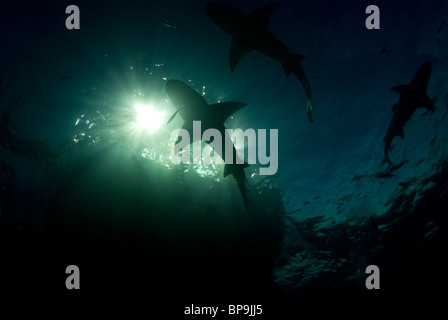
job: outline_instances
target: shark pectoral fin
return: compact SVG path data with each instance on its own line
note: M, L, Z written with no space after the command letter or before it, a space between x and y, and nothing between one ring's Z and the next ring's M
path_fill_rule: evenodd
M428 109L428 113L430 110L433 114L435 112L435 108L433 100L426 94L425 95L424 99L423 108L424 108Z
M310 99L308 99L307 104L307 111L308 119L310 123L314 122L314 120L312 118L312 103Z
M390 90L392 90L400 94L403 94L409 90L410 86L408 85L399 85L394 87Z
M182 107L178 109L170 118L167 122L168 125L174 118L177 114L183 107Z
M224 169L224 170L223 174L224 178L228 176L228 175L233 173L233 171L230 164L225 164Z
M305 58L305 56L300 54L294 54L294 56L299 62Z
M273 10L277 8L280 5L275 3L272 3L265 5L254 11L250 14L251 18L253 18L255 22L259 25L266 27L267 27L269 22L270 16Z
M220 102L222 103L218 103L209 105L209 108L214 108L213 113L214 117L216 117L216 120L223 123L226 119L239 110L247 105L246 103L238 102Z
M242 57L250 51L252 50L252 48L241 42L235 39L232 40L232 41L229 58L229 62L232 73L233 72L237 64Z
M248 212L249 202L247 195L246 185L247 179L245 175L244 168L250 166L246 163L240 164L234 164L230 163L232 164L226 164L224 168L224 177L229 176L227 175L232 175L235 180L236 180L238 187L238 188L243 199L244 205Z
M243 170L244 169L248 167L249 167L249 163L248 165L245 161L243 164L225 164L224 169L223 175L225 179L226 175L227 176L232 174L233 176L235 173L235 169L236 171L237 166L242 166Z
M284 72L286 77L290 77L289 76L292 72L289 65L286 63L284 63L283 66ZM299 54L293 54L294 58L300 63L300 61L306 56Z
M286 64L283 64L283 66L284 72L286 77L288 78L291 73L291 71Z

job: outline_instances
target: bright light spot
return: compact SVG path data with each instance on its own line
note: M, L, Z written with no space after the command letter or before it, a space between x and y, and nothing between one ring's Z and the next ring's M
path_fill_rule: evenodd
M151 131L157 130L163 123L163 114L155 109L153 105L145 106L137 104L135 108L137 115L137 123L139 127L146 130Z

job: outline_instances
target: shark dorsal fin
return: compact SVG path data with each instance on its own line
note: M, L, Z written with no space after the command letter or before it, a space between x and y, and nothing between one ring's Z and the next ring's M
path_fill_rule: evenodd
M220 102L222 103L217 103L209 105L209 108L213 108L213 115L217 121L221 122L219 123L224 123L226 119L239 110L247 105L246 103L238 102Z
M399 85L392 88L392 90L397 92L401 94L408 92L411 90L414 91L426 92L427 87L430 79L432 66L430 62L425 62L419 69L412 80L410 85Z
M419 69L415 75L411 83L412 87L419 90L423 92L426 92L428 84L430 79L432 66L430 62L425 62Z
M237 64L242 57L247 53L253 49L251 48L245 44L235 39L232 40L232 41L230 53L229 58L229 62L232 73L233 72Z
M250 14L250 15L258 25L263 25L261 26L267 27L271 13L275 9L280 5L275 3L271 3L266 5L265 5L254 11Z
M178 80L169 80L166 84L166 90L173 105L180 110L182 108L194 108L196 109L205 107L208 105L205 99L197 92L186 84Z
M390 90L392 90L400 94L404 94L405 93L409 90L410 90L410 86L408 85L399 85L394 87Z

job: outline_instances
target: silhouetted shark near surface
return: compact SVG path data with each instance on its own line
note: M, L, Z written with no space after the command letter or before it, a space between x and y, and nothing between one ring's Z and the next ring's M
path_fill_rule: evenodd
M433 102L426 93L427 87L430 79L432 66L430 62L426 62L419 68L410 85L401 85L393 87L392 89L401 95L399 102L393 106L393 110L394 114L392 118L384 138L384 157L382 164L387 163L391 164L388 153L393 139L396 135L404 138L403 128L410 119L417 108L426 108L434 113L435 110Z
M178 109L168 122L172 120L176 114L180 115L184 121L183 128L189 132L191 139L191 143L195 142L193 132L193 121L201 121L201 138L203 132L208 129L213 128L219 131L223 139L228 134L225 130L224 122L231 115L246 105L245 103L237 102L223 102L209 105L203 97L193 89L183 82L176 80L169 80L166 84L166 90L170 99L174 106ZM230 174L235 178L242 196L246 210L248 210L248 202L245 183L247 180L243 169L249 166L247 163L237 164L238 155L233 145L233 158L232 163L226 164L224 168L224 177ZM223 144L222 150L215 150L215 152L221 152L220 157L225 160L225 149Z
M313 123L312 114L312 102L311 89L306 75L300 64L304 56L299 54L292 53L290 49L273 35L267 28L270 16L273 10L279 6L278 4L268 4L260 8L249 14L246 14L236 9L221 3L210 2L206 4L205 9L206 13L214 23L233 37L229 59L231 69L233 72L238 62L244 55L253 49L283 65L284 71L287 77L292 73L298 78L304 87L307 98L307 112L309 121Z

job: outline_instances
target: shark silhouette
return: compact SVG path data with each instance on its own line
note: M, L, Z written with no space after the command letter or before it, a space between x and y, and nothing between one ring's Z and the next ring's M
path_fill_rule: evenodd
M201 138L204 131L211 128L218 130L223 138L228 134L225 130L224 122L227 118L240 109L248 104L240 102L223 102L209 105L203 97L193 89L183 82L176 80L169 80L166 84L166 90L170 99L174 106L178 109L169 120L168 123L178 114L184 119L183 129L187 130L190 135L194 139L193 130L193 121L201 121ZM247 196L245 183L247 180L243 169L249 166L247 163L238 163L242 161L239 158L233 145L233 158L231 163L226 163L224 169L224 177L231 175L236 181L243 199L247 211L249 202ZM220 155L222 159L226 159L225 154L225 149L223 146L222 150L214 150ZM190 143L196 142L194 140Z
M414 112L419 108L425 108L433 112L435 111L433 102L426 93L427 87L430 79L432 66L430 62L425 62L419 69L415 75L410 85L399 85L392 88L392 90L397 92L401 95L398 103L394 105L392 109L394 114L391 120L385 136L383 140L385 144L384 149L384 157L382 164L387 163L391 164L388 153L393 139L396 135L404 138L404 133L403 129L405 125L410 119Z
M295 54L284 44L275 37L267 28L270 16L273 10L279 6L278 4L268 4L260 8L249 14L246 14L236 9L221 3L210 2L206 4L205 9L206 13L215 24L233 37L229 59L230 67L233 72L239 60L247 53L254 50L282 64L287 78L292 73L297 77L304 87L307 98L307 112L309 121L313 123L312 114L312 102L311 89L306 75L300 64L304 56L299 54Z

